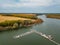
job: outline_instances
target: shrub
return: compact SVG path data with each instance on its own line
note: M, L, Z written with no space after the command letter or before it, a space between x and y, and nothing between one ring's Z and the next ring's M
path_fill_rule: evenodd
M11 21L7 20L5 21L0 23L0 26L4 26L2 27L9 26L13 26L14 23L16 23L20 24L22 22L19 20L9 20Z

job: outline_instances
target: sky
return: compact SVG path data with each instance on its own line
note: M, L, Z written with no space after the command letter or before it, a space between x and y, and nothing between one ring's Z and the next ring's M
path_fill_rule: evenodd
M0 0L0 13L60 13L60 0Z

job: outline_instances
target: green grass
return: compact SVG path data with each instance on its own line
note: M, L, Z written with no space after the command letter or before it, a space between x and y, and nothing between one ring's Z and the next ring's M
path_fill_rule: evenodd
M12 21L7 20L5 21L0 23L0 26L4 26L2 27L9 26L13 26L14 23L18 23L18 24L22 22L19 20L10 20Z
M9 20L11 21L7 20L5 21L0 23L0 26L4 27L9 26L13 26L16 22L19 26L19 24L25 25L26 24L32 24L32 21L28 20L20 21L22 20Z

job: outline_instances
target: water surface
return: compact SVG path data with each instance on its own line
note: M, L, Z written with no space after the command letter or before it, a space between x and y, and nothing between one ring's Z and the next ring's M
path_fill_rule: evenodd
M48 18L47 19L45 15L40 15L42 16L37 16L40 18L44 20L45 21L41 24L34 25L31 27L26 28L22 28L17 30L8 31L0 32L0 45L57 45L53 43L47 39L43 38L45 37L40 36L35 33L30 34L25 36L21 38L15 39L13 37L20 34L24 33L31 30L32 29L36 30L37 31L41 32L47 35L52 35L53 39L54 40L59 43L60 43L60 20L58 19L54 19Z

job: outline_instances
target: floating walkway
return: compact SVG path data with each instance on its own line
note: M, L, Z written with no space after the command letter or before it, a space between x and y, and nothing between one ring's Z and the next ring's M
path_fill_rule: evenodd
M42 36L52 42L57 45L60 45L60 44L53 40L51 39L53 38L48 36L50 35L46 36L47 35L40 32L36 31L34 32L38 34L41 36Z
M30 34L34 32L33 30L28 32L27 32L20 35L14 36L14 38L22 38L22 37Z
M28 35L32 33L35 33L47 39L57 45L60 45L60 44L53 40L52 41L52 37L49 35L44 34L41 32L39 32L35 30L30 30L32 31L29 31L20 35L15 36L12 38L22 38L24 36Z

